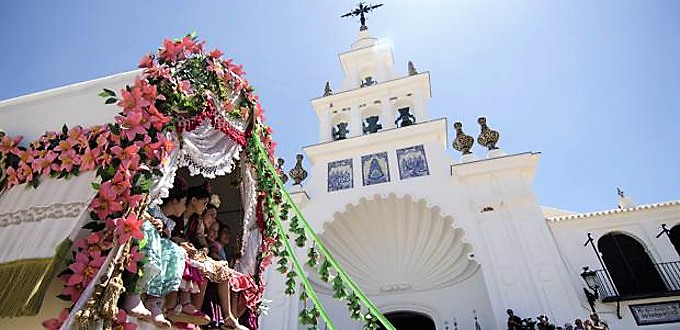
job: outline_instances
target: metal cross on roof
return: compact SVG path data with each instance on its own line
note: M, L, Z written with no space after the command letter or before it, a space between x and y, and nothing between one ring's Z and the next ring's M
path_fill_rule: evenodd
M383 6L383 4L379 4L375 5L367 4L363 2L360 2L357 7L353 10L341 16L342 17L359 16L361 25L360 28L360 32L367 29L366 23L365 25L366 20L365 15L371 11L379 7Z

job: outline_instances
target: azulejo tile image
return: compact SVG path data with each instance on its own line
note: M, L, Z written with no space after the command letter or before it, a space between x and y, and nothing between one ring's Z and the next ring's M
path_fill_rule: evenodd
M353 162L351 158L347 159L335 161L328 163L328 192L336 191L341 190L353 188Z
M412 147L404 148L396 150L399 170L400 175L400 179L405 179L429 175L429 170L425 150L423 145L418 145Z
M369 185L387 182L390 181L388 157L387 152L381 152L373 154L361 156L363 185Z

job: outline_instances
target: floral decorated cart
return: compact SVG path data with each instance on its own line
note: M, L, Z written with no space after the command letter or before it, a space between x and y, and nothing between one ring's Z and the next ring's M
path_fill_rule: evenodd
M160 203L172 186L178 168L186 168L191 175L211 179L226 175L237 176L243 212L240 252L235 268L247 274L258 287L251 312L256 320L266 283L265 270L276 258L277 270L286 277L287 294L298 293L309 307L300 312L300 323L312 329L324 324L327 329L335 329L306 277L312 271L329 283L338 299L345 300L352 317L362 321L367 329L377 329L381 322L386 329L394 329L334 259L311 229L285 189L273 162L274 150L270 129L264 122L262 109L241 67L223 58L220 50L207 51L194 34L180 39L165 41L157 54L144 56L139 65L139 74L132 84L119 91L104 89L100 94L104 102L121 109L114 122L88 127L64 125L60 131L49 131L34 141L22 141L21 137L0 133L0 239L4 240L0 257L0 317L13 318L36 314L41 307L46 288L56 275L64 284L59 297L69 306L42 325L49 329L135 329L137 322L118 307L120 297L127 290L124 279L141 273L146 260L140 246L145 244L141 230L143 210ZM297 257L294 246L308 253ZM249 327L257 329L257 322L252 322Z

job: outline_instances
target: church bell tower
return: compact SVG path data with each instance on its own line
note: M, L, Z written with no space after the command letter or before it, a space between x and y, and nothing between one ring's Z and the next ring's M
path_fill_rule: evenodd
M364 29L359 32L359 39L351 45L351 49L339 55L345 80L336 88L327 82L323 95L311 101L320 123L319 134L319 142L321 143L359 137L413 124L427 120L427 102L430 97L430 85L429 72L418 73L411 62L403 67L407 73L401 73L395 67L391 46L388 42L370 36L368 29Z

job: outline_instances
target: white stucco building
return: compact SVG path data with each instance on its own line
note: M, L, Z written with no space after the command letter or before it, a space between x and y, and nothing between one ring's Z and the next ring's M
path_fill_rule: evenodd
M458 159L453 159L446 153L454 137L447 137L447 118L430 119L427 108L430 92L429 72L418 73L410 62L406 73L396 69L390 45L370 36L368 30L363 30L350 50L339 54L345 79L333 92L327 85L325 96L310 100L319 120L319 143L303 148L311 164L311 179L294 191L307 219L344 267L383 312L403 329L454 329L454 319L460 329L475 329L475 314L482 329L506 329L508 307L521 317L536 317L545 313L557 325L589 317L590 308L584 289L583 266L589 266L600 297L593 302L600 316L614 329L633 329L645 324L662 323L647 328L672 329L680 328L680 290L679 238L680 226L680 200L637 207L630 198L620 197L619 208L586 214L580 214L541 206L531 186L542 154L535 152L506 153L498 149L490 150L482 160L469 153ZM268 297L273 300L271 315L262 318L263 329L303 329L297 325L298 298L283 296L284 284L272 269ZM334 300L327 284L310 275L337 327L344 330L361 330L361 325L351 320L344 305ZM655 238L664 223L671 232ZM593 245L602 256L607 272L603 270ZM407 113L412 115L405 124L398 118ZM594 244L584 246L589 232ZM469 133L480 131L471 125L465 127Z
M532 186L541 153L490 150L479 160L470 154L453 160L447 151L455 137L446 135L451 121L429 118L427 107L430 94L429 73L395 68L391 47L363 31L349 50L338 55L346 79L326 95L310 101L319 119L319 143L303 148L311 164L309 181L292 190L304 214L340 263L385 314L396 323L412 325L398 329L454 329L454 319L460 329L474 329L475 315L482 329L505 329L508 307L521 317L549 316L558 325L588 316L591 308L584 292L583 266L589 266L597 287L598 298L593 301L599 315L614 329L679 329L680 321L680 201L665 201L650 205L637 205L629 198L620 196L618 208L583 214L541 206ZM116 108L104 106L97 94L102 88L118 89L134 80L135 71L0 102L0 127L11 135L22 135L29 141L64 124L88 126L112 121ZM303 329L298 323L299 297L283 295L283 279L271 267L267 297L272 300L270 315L261 318L263 330ZM54 317L65 304L55 297L61 290L60 280L50 282L39 315L0 320L0 329L41 329L40 321ZM309 275L339 330L360 330L361 325L351 320L344 305L334 300L327 285ZM5 243L0 263L11 263L20 256ZM464 130L475 137L479 131L475 123L465 123ZM53 250L33 252L32 257L52 257ZM73 221L73 228L62 228L66 237L78 231ZM589 233L594 241L584 247ZM13 233L5 231L5 238L10 239ZM658 237L664 224L668 230ZM84 195L78 198L85 201L92 196Z

